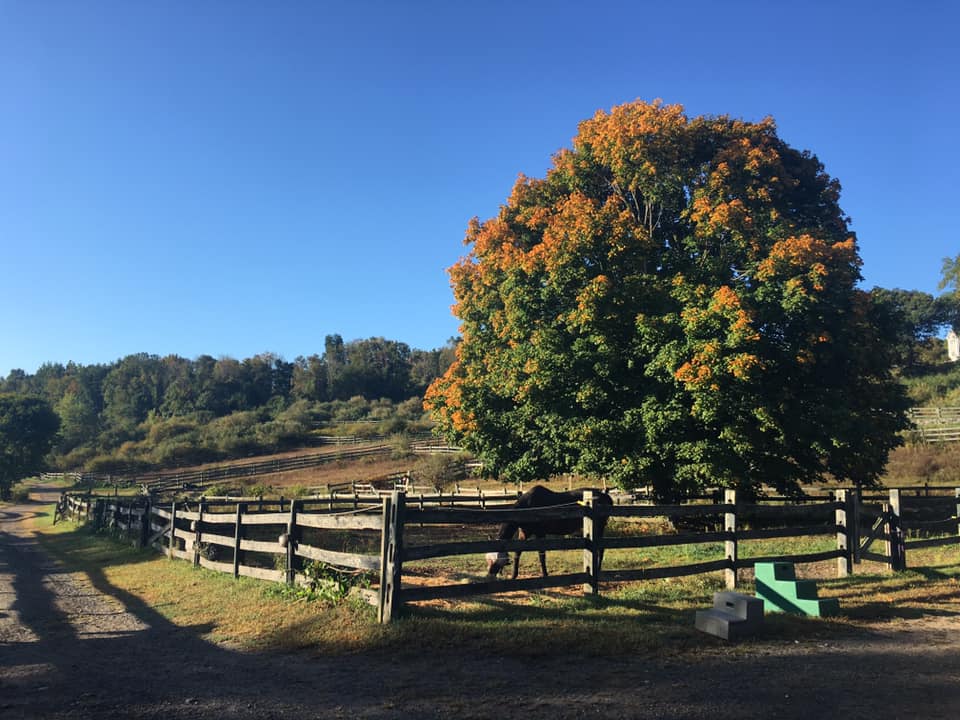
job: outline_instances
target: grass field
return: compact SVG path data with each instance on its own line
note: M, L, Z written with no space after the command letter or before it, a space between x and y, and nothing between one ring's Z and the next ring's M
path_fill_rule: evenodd
M523 656L557 652L574 647L583 655L610 655L667 649L682 653L704 642L693 626L694 611L707 607L723 583L720 573L601 587L600 598L584 597L577 588L489 596L467 601L438 601L410 606L401 621L385 627L377 624L373 608L351 598L337 603L310 601L268 583L216 574L93 534L70 523L51 524L52 510L36 519L36 532L45 546L66 564L155 609L175 625L195 630L205 638L234 648L284 650L307 648L326 653L384 650L421 653L433 649L451 649L466 643L508 655ZM799 576L818 578L822 597L839 597L843 614L830 620L768 615L764 633L788 639L799 635L828 637L867 624L938 611L945 602L955 605L960 597L960 553L955 546L911 552L907 559L913 569L892 576L869 562L858 567L855 577L836 579L833 561L797 567ZM723 548L715 544L609 552L604 566L673 565L721 557ZM450 582L450 578L466 580L483 572L482 557L469 557L409 565L411 582ZM744 542L741 556L773 555L779 552L814 552L832 547L830 538ZM548 553L551 573L579 571L580 553ZM536 554L525 554L521 574L537 573ZM749 572L741 576L745 592L753 590ZM630 532L613 526L611 532Z

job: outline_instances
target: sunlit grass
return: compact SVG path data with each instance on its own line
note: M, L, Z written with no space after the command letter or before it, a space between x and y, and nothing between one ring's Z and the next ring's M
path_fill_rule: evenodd
M572 651L587 655L702 652L727 646L694 630L694 611L711 606L713 593L724 588L721 573L601 586L601 597L582 596L578 587L413 604L399 621L386 628L377 624L374 609L355 599L334 605L276 596L266 583L243 578L237 580L88 532L68 522L52 526L48 514L36 522L41 541L70 567L86 574L98 588L112 594L138 615L188 631L210 641L245 650L306 648L327 654L387 649L400 654L467 647L511 656L531 657ZM839 597L842 611L840 618L818 619L769 615L763 631L748 643L781 642L784 638L827 637L838 632L855 632L879 623L946 612L960 613L960 549L955 546L910 552L908 572L891 575L878 565L864 563L853 578L835 578L835 561L798 566L798 576L817 578L822 597ZM672 566L721 558L722 542L678 547L611 550L605 559L605 567ZM450 584L480 578L485 570L482 556L473 555L409 564L410 578ZM833 540L828 537L743 542L740 555L761 556L831 549ZM582 567L581 551L547 553L551 574L578 572ZM524 554L521 576L540 574L535 552ZM752 573L741 572L741 591L752 592Z

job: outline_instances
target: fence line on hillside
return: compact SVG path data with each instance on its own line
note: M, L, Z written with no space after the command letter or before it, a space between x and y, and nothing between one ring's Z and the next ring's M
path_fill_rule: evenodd
M953 442L960 441L960 407L939 407L937 408L913 408L908 411L908 416L912 423L917 437L921 442L928 443Z
M904 570L910 549L960 544L960 489L954 489L953 498L934 498L940 511L949 507L950 517L920 520L904 512L904 500L930 502L929 498L907 496L893 488L878 507L874 501L860 502L855 491L839 490L828 500L803 505L739 503L735 491L725 491L721 502L681 505L594 505L592 495L586 495L582 505L520 510L513 507L514 498L508 495L437 495L414 498L396 491L386 496L277 500L205 500L154 505L149 498L111 498L64 494L55 515L114 529L141 546L152 546L170 555L212 570L296 585L310 584L307 563L316 562L373 574L379 578L378 590L365 592L366 599L377 606L381 622L390 622L407 603L582 584L585 593L599 593L601 582L631 582L722 571L728 588L737 587L740 571L762 561L816 562L836 559L837 576L847 576L862 559L883 563L893 570ZM583 571L552 576L425 586L403 585L405 565L458 556L515 551L581 550L583 554ZM580 519L583 535L537 540L469 540L412 545L406 540L405 527L476 528L523 520ZM605 550L712 544L723 543L722 557L678 566L602 569L600 560ZM719 530L640 536L593 536L593 523L600 518L649 518L662 516L719 522ZM769 557L747 556L744 543L754 539L831 536L836 547L826 551ZM367 552L324 546L346 534L366 533ZM759 520L797 523L779 527L743 527ZM936 538L909 539L909 532L941 533ZM872 543L879 540L885 545L882 552L871 551Z
M224 481L253 478L318 467L335 462L353 460L390 454L394 449L390 444L384 444L385 436L379 436L377 445L368 448L311 454L260 461L231 463L200 469L118 474L98 473L51 473L43 476L72 477L75 482L91 483L104 482L119 487L140 486L143 491L160 493L190 489L202 489ZM451 453L462 452L461 448L448 445L441 441L422 440L410 443L410 451L416 454ZM330 444L339 445L369 442L369 439L351 437L345 438L330 436Z

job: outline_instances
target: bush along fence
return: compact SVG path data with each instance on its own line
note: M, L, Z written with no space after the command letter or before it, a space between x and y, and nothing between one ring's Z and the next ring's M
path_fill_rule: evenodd
M405 603L577 585L587 594L598 594L602 581L622 583L722 571L727 588L737 588L739 571L764 561L818 562L836 560L837 576L847 576L862 559L886 564L892 571L905 569L910 549L960 544L960 489L951 489L951 496L930 496L893 489L883 496L860 496L856 491L838 490L826 498L802 504L787 502L741 503L733 491L724 491L721 502L680 505L596 505L588 492L582 504L519 510L512 507L515 497L483 494L409 497L398 490L386 496L330 498L311 500L200 500L152 505L149 498L122 498L64 494L54 516L113 530L142 547L152 546L168 555L216 571L294 585L310 585L312 562L369 574L371 588L361 594L377 608L380 622L389 622L400 613ZM579 550L583 556L582 571L549 576L433 585L404 584L404 568L440 558L515 551ZM675 566L601 569L601 559L607 550L723 543L723 555L711 560ZM575 519L583 523L580 535L528 540L458 539L486 535L499 523ZM714 529L661 534L594 537L594 524L600 518L651 518L669 516L678 527L697 525ZM828 536L831 550L771 557L746 557L747 540Z

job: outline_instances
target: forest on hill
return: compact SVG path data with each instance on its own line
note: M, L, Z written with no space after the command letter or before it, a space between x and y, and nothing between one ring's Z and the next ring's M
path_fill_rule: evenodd
M446 370L454 358L456 339L451 339L444 347L431 350L412 349L405 343L378 337L345 342L339 334L326 335L323 352L289 361L268 352L241 360L203 355L191 360L175 355L133 354L108 364L46 363L33 374L16 369L0 381L0 393L39 398L48 403L60 420L60 428L48 459L50 466L66 470L114 471L168 467L279 451L308 444L317 427L332 422L353 433L350 422L365 421L359 431L387 433L426 429L421 399L428 385Z
M289 361L269 352L241 360L203 355L191 360L175 355L134 354L107 364L47 363L31 374L16 369L0 380L0 396L40 399L53 410L60 422L46 465L55 469L109 472L160 469L282 451L309 445L318 433L387 434L424 431L433 425L423 408L423 393L454 362L459 338L451 338L444 347L431 350L412 349L404 342L377 337L345 342L339 334L326 335L323 352ZM947 362L943 330L956 325L957 305L953 292L936 298L924 292L875 288L871 293L888 324L883 333L897 355L896 371L914 405L960 405L960 363Z

